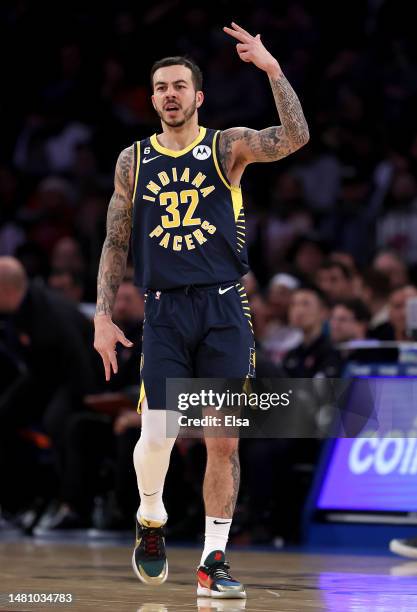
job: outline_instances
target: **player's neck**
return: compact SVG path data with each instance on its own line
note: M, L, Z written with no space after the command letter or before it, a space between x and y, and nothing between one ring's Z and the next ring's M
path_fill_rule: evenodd
M162 146L171 150L182 150L192 143L198 136L201 131L196 118L195 122L178 127L172 127L162 124L163 128L163 132L157 136L157 140Z

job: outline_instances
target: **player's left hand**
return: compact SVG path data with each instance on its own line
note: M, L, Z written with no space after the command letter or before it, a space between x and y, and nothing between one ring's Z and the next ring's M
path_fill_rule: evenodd
M252 63L259 68L269 73L273 71L281 71L277 61L265 47L261 40L260 34L258 34L254 37L236 23L232 22L231 28L225 26L222 30L240 42L235 46L239 56L243 61Z

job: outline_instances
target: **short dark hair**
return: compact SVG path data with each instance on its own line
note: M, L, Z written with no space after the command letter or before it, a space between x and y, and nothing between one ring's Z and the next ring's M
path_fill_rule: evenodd
M339 261L330 259L327 259L319 265L318 270L328 270L336 268L340 270L343 276L348 280L352 280L352 273L350 269L343 263Z
M323 307L329 308L330 304L329 300L327 296L318 286L313 283L305 283L294 290L294 294L302 292L309 292L314 294L317 298Z
M365 304L361 299L357 298L351 298L353 299L338 300L334 303L333 308L340 306L344 307L352 313L356 321L363 323L368 323L371 318L370 312Z
M152 66L150 75L151 81L151 88L153 92L153 78L156 71L161 68L169 66L177 65L181 65L189 68L192 74L192 80L196 91L201 91L203 83L203 78L201 70L197 64L190 58L185 56L172 56L163 58L155 62Z
M373 268L367 268L362 274L362 281L365 286L369 288L375 297L381 299L387 299L391 292L391 288L389 279L387 275L381 271Z

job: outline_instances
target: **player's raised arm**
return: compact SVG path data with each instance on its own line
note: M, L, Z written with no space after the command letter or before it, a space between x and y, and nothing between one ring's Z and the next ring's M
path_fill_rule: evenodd
M107 215L106 236L101 255L97 283L97 302L94 320L95 326L95 336L94 347L101 355L105 370L106 380L110 379L110 365L114 373L118 372L115 351L116 342L120 342L126 346L133 346L123 333L112 321L111 316L114 303L118 289L125 273L132 223L132 204L134 177L133 178L134 148L132 146L122 151L117 161L115 173L114 192L110 201Z
M282 125L267 128L259 131L241 127L233 128L226 130L221 133L219 144L223 165L228 174L232 172L235 166L244 166L249 163L275 161L287 156L306 144L309 139L309 131L299 99L283 73L278 62L264 46L259 35L253 36L233 22L231 28L225 27L224 31L238 41L236 47L239 58L246 62L250 62L267 73L271 86L279 116Z

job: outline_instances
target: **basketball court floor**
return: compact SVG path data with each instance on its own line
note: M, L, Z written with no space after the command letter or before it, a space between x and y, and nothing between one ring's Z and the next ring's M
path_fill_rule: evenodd
M0 542L0 612L16 610L25 611L51 610L137 612L237 611L242 610L262 612L417 612L417 563L387 555L349 555L333 553L297 552L252 552L235 550L228 553L234 574L246 584L248 596L247 602L237 600L219 601L196 597L194 571L199 559L199 548L168 548L170 572L168 581L159 588L145 586L136 579L130 566L131 547L126 545L92 544L37 541L26 538ZM9 594L67 593L72 595L73 604L10 603Z

